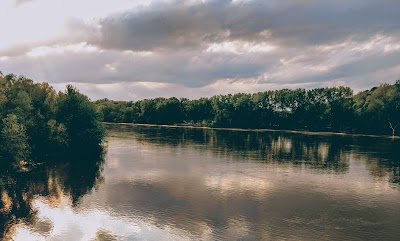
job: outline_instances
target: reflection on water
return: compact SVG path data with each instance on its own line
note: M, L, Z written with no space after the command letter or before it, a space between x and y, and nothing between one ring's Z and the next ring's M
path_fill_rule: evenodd
M37 200L42 200L49 205L55 207L67 205L65 202L65 196L69 200L68 205L76 206L81 198L102 182L101 172L104 164L103 158L99 157L91 158L78 159L71 161L48 161L48 164L40 163L30 169L33 169L28 172L21 172L10 169L1 169L0 174L0 192L1 196L0 209L0 235L6 239L11 237L19 225L26 223L35 223L37 217L38 209L34 207Z
M5 237L17 240L283 240L398 240L400 233L400 141L381 138L296 134L279 132L217 131L217 130L109 125L108 130L106 159L94 161L55 162L51 165L39 165L30 172L21 173L8 171L1 172L0 187L1 197L0 210L2 231L7 233Z

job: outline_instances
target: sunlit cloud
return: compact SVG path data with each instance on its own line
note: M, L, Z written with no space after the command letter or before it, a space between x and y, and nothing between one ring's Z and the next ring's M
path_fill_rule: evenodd
M113 72L117 70L117 69L116 65L112 64L106 64L105 67L107 70L112 71L113 71Z
M250 53L261 53L273 51L276 47L272 45L270 45L266 43L255 43L239 41L230 41L232 42L228 42L216 43L210 44L206 51L211 52L229 52L237 54Z

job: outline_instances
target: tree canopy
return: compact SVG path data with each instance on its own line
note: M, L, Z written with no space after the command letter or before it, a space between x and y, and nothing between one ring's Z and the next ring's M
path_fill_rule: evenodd
M103 132L99 122L99 117L95 105L85 96L72 86L67 86L66 91L57 93L48 83L35 83L26 77L11 74L7 75L0 75L0 141L2 144L0 148L0 162L16 163L23 161L27 162L36 159L43 159L50 156L71 154L80 151L84 154L92 150L101 148L101 144L103 137Z

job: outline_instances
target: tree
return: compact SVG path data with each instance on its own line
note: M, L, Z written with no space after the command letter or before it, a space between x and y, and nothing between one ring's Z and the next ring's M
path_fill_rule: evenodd
M2 125L0 137L1 143L1 148L0 152L3 158L10 161L14 163L16 162L23 161L27 158L29 154L29 150L28 139L26 135L24 126L18 123L17 116L13 114L9 114L7 117L2 119Z
M66 128L68 137L68 151L72 152L90 150L100 148L104 134L104 132L98 121L99 117L94 104L84 95L80 93L77 89L70 85L68 85L65 92L59 93L59 97L57 105L57 121Z
M368 125L370 125L369 129L375 132L384 132L385 129L390 129L393 137L400 123L400 89L398 84L392 85L387 84L383 84L370 90L362 92L354 97L355 101L355 107L356 111L361 119L364 119L364 128Z

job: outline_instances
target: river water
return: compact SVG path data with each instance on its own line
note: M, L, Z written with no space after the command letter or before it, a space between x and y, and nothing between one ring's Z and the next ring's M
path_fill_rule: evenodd
M29 172L3 173L0 182L1 199L0 214L5 239L24 240L400 240L400 141L389 138L322 135L307 133L263 132L139 126L125 125L107 125L106 153L103 159L97 161L55 164L49 167L37 167Z

